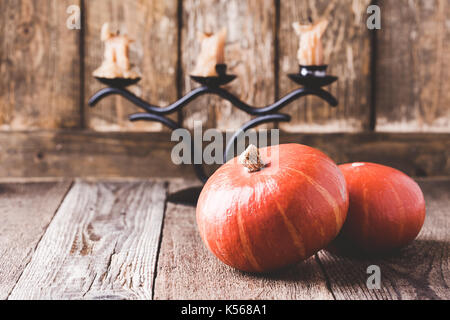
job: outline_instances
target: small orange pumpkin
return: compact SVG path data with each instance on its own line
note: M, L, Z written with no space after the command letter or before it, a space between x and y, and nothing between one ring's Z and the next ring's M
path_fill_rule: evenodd
M366 253L381 252L402 247L414 240L420 231L424 222L426 209L423 194L417 183L407 175L393 168L373 163L352 163L339 166L345 177L349 194L349 208L346 221L336 242L334 243L335 247L355 248Z
M223 262L242 271L261 272L272 270L306 259L328 245L338 234L344 222L348 206L348 195L344 177L334 162L323 153L313 148L297 144L286 144L262 149L262 154L267 154L267 158L261 157L256 147L251 146L241 155L239 164L236 158L231 160L218 169L208 180L200 195L196 212L198 228L206 247Z

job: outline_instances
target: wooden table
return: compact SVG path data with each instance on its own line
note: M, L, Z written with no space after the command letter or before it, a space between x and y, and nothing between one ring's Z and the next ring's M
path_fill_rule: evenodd
M168 194L192 184L178 180L162 181L59 181L8 183L0 183L0 299L450 299L449 245L450 241L450 179L435 179L419 181L426 197L427 215L425 225L417 240L395 256L369 259L345 258L322 251L307 261L270 275L252 275L237 271L221 263L204 248L196 229L194 208L165 201ZM374 264L381 268L381 290L367 290L367 267Z

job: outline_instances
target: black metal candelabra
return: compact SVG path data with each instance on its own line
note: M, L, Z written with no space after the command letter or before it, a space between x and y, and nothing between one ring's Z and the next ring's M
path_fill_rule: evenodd
M145 111L140 113L136 113L129 116L129 121L146 121L159 122L172 130L181 129L180 125L165 116L179 110L200 96L206 94L213 94L229 101L233 105L248 114L256 117L244 124L233 136L228 143L224 155L224 163L228 159L235 142L247 131L261 124L273 122L288 122L292 119L289 115L278 113L283 107L304 96L311 95L316 96L324 100L334 108L338 105L337 99L330 93L321 88L336 81L337 77L326 74L327 65L319 66L300 66L299 73L288 75L290 79L303 87L296 89L272 104L262 107L255 107L247 104L221 86L233 81L237 76L226 73L227 66L223 64L215 66L218 76L208 77L191 76L192 79L201 85L170 105L163 107L150 104L138 97L125 88L136 83L141 79L128 79L118 78L114 79L96 78L108 87L102 89L93 95L89 101L89 105L93 107L102 99L111 95L120 95ZM196 164L192 161L195 173L204 184L208 178L201 164Z

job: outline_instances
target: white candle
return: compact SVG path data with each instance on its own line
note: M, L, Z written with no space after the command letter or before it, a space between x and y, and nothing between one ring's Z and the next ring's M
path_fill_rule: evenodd
M328 20L321 20L316 23L308 25L301 25L297 22L293 23L293 27L296 33L299 37L299 47L297 56L299 64L305 66L314 66L323 65L324 63L323 47L321 39L328 25Z
M192 75L205 77L214 76L218 76L216 69L216 64L224 64L224 51L226 39L227 31L225 28L219 32L215 34L207 33L203 33L199 35L201 42L201 51L198 57L197 62Z
M131 78L129 79L140 77L137 73L131 70L131 65L129 61L129 44L133 42L133 40L124 35L115 34L110 32L109 24L105 23L102 28L101 33L101 40L105 43L104 58L101 66L94 71L93 75L97 77L108 78Z

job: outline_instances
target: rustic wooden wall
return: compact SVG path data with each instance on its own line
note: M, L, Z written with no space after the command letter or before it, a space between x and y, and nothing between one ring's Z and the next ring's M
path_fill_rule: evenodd
M377 48L376 99L377 131L403 131L408 132L421 131L450 132L450 126L450 49L450 4L449 0L423 1L405 1L400 4L396 1L385 0L380 3L383 14L383 26L378 34Z
M133 92L144 99L158 105L165 105L177 98L177 54L178 32L177 11L178 5L177 0L151 1L128 0L124 1L110 0L96 0L94 1L85 1L85 38L84 42L85 52L85 72L84 76L85 100L104 86L92 77L92 73L101 63L103 56L103 45L100 40L100 31L103 23L110 22L112 30L117 29L123 34L127 34L136 41L131 47L130 58L144 77L136 86L130 87ZM102 101L93 109L84 104L86 116L86 126L94 130L105 131L162 131L162 125L158 123L141 122L131 123L126 116L139 110L130 103L119 97L111 97Z
M220 30L223 26L227 28L228 33L227 37L226 56L228 63L229 72L239 77L226 87L243 100L253 105L261 106L274 100L275 83L274 78L274 34L276 9L274 0L250 0L246 1L238 0L221 1L211 0L188 0L183 2L182 54L183 70L183 93L199 86L189 79L189 73L194 67L199 47L198 32L204 30L208 32ZM236 130L251 117L231 106L230 102L225 102L217 97L202 97L191 106L183 110L185 127L192 128L194 121L200 121L208 127L215 127L225 130Z
M79 33L68 29L65 24L68 17L66 10L71 4L80 4L79 0L44 0L40 1L24 0L1 0L0 6L0 129L9 130L74 128L80 127L80 114L79 110L81 86L80 81L80 38Z
M325 53L330 72L339 76L339 81L328 88L341 100L339 106L332 109L317 98L310 97L294 103L283 110L293 116L292 122L278 124L282 131L293 133L332 133L341 132L365 135L372 132L423 132L425 139L435 139L427 133L444 133L437 140L443 142L450 132L450 85L448 81L450 62L450 5L447 0L415 0L400 2L389 0L183 0L123 0L1 0L0 5L0 128L3 141L26 141L27 130L42 131L38 136L61 137L56 131L66 129L94 132L166 131L160 124L128 122L127 115L139 110L120 97L109 97L92 109L87 106L87 99L102 86L90 74L101 62L104 49L98 35L104 21L136 40L131 51L132 61L144 76L141 82L129 90L155 104L166 105L196 86L189 78L199 47L197 33L201 31L218 31L222 26L228 29L226 56L230 72L239 78L226 87L243 100L257 106L267 105L296 87L286 75L297 70L296 55L298 40L292 29L292 22L326 17L332 21L324 37ZM181 112L171 115L172 119L192 129L194 119L206 126L229 130L235 129L251 118L217 97L205 96L192 103ZM65 152L63 144L44 140L38 143L36 149L19 148L14 152L9 144L0 148L12 152L11 159L28 159L30 151L35 162L58 163L57 154ZM366 8L372 2L379 4L382 10L382 30L370 31L366 28ZM82 30L69 30L66 26L67 6L80 5L83 13ZM37 175L38 169L4 168L3 176ZM69 147L71 154L85 150L75 144L83 144L88 135L75 133ZM130 136L102 135L106 143L129 143ZM149 149L160 136L156 132L154 136L142 135L138 137L139 149L147 140ZM123 159L123 168L107 174L136 174ZM436 168L447 168L450 160L445 156L437 161ZM53 154L52 161L43 160L40 148ZM439 173L427 160L427 172ZM47 170L64 176L64 170ZM411 135L411 144L419 139L417 135ZM371 137L390 139L390 134ZM125 146L120 152L129 152L132 148Z
M330 132L343 131L350 132L361 131L369 128L370 120L370 89L371 85L370 64L371 35L365 24L367 15L365 13L370 0L340 0L326 1L322 0L312 1L298 0L294 1L281 1L280 31L279 35L280 43L280 79L279 83L280 91L283 95L296 88L296 84L289 80L286 74L298 71L297 53L298 47L298 40L291 24L296 21L306 24L310 18L314 21L320 18L327 18L330 22L323 40L325 60L329 67L329 73L339 76L339 82L331 86L331 92L340 99L339 108L330 108L328 104L315 97L308 97L295 102L285 110L293 116L293 121L281 125L282 129L292 132Z

